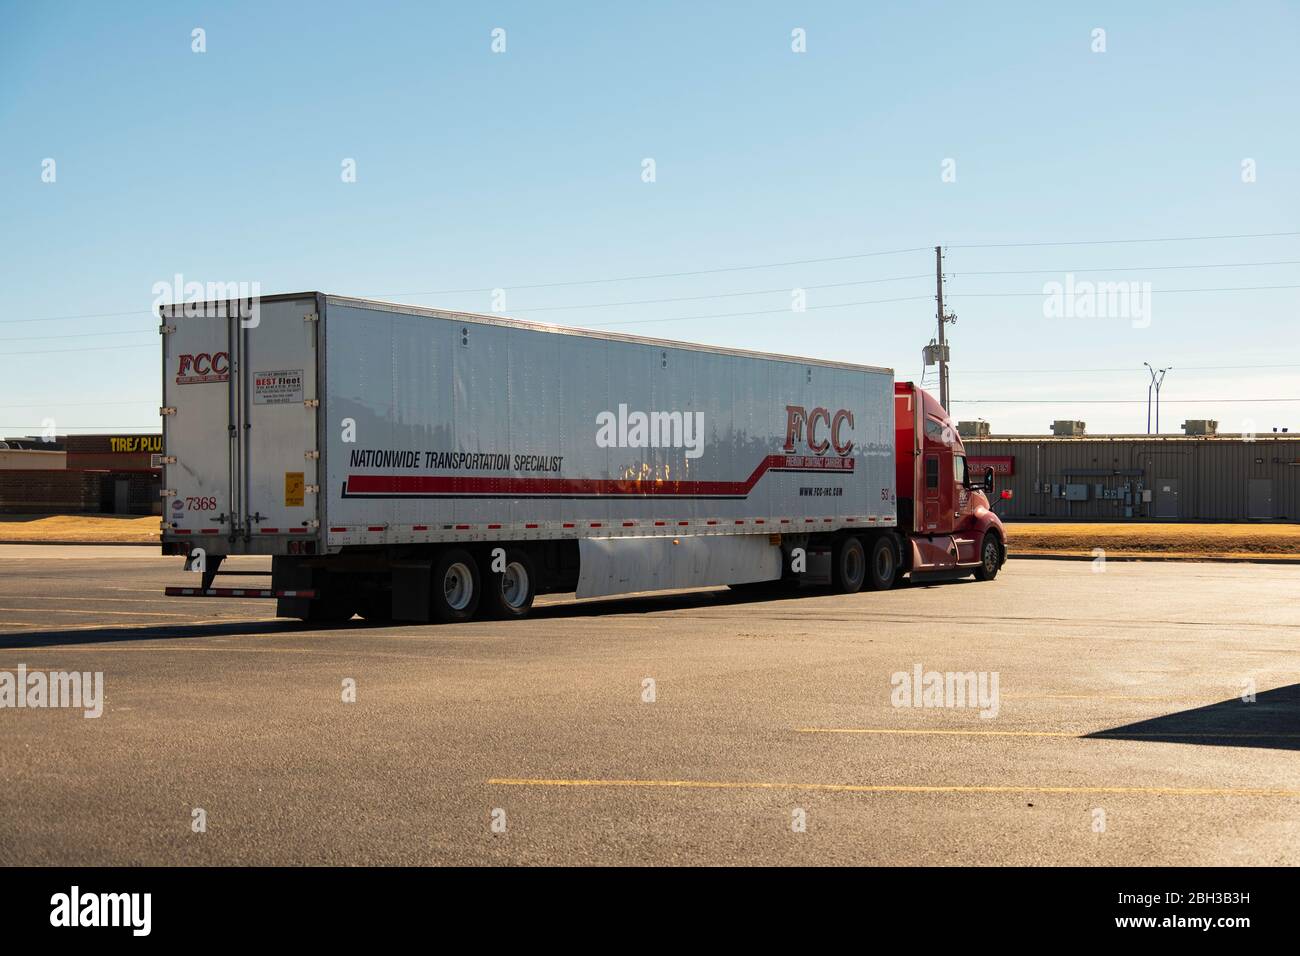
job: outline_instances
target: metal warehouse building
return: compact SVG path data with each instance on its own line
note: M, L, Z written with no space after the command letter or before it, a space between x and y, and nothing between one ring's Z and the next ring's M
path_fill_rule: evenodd
M973 475L992 465L997 475L996 487L1013 491L1012 499L995 501L995 511L1008 519L1236 521L1300 521L1300 436L1274 433L1252 436L1238 435L995 436L963 437Z

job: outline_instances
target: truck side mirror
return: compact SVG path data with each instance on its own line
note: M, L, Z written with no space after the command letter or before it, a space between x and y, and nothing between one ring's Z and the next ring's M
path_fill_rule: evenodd
M994 470L991 466L985 468L984 475L984 487L987 491L992 492L994 485Z

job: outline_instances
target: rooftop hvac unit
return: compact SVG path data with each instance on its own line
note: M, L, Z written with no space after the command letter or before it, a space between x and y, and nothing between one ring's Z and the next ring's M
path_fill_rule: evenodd
M1218 421L1214 420L1187 420L1182 425L1186 436L1212 436L1217 434Z
M962 421L958 423L958 435L962 438L987 438L990 434L990 426L988 422L981 420L975 421Z
M1062 437L1079 437L1085 435L1086 423L1082 421L1058 420L1052 423L1052 435Z

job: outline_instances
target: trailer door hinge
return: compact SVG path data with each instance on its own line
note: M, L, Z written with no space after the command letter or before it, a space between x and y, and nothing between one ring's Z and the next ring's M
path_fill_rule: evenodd
M319 494L319 484L309 484L304 486L304 492L308 494Z
M319 399L305 399L304 402L304 406L310 408L315 408L319 407Z
M308 527L315 529L320 527L320 522L316 518L304 523Z
M160 497L164 498L176 496L177 493L175 489L164 489L160 490Z
M169 407L165 406L160 408L159 412L160 416L176 415L177 411L176 407Z
M176 456L167 456L165 455L160 457L159 462L162 465L167 465L176 464L177 460Z
M316 311L311 313L307 314L303 317L304 322L314 322L319 321L319 315Z
M176 326L163 324L159 326L158 330L160 334L165 335L176 332Z
M304 452L304 456L306 459L313 460L319 459L320 455L319 450L308 450Z

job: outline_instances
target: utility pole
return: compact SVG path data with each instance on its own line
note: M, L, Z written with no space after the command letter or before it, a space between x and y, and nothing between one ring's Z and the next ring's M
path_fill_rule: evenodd
M945 339L945 325L948 319L944 312L943 293L943 278L942 247L937 245L935 249L936 263L937 304L938 338L937 336L940 398L940 404L949 411L948 351Z

